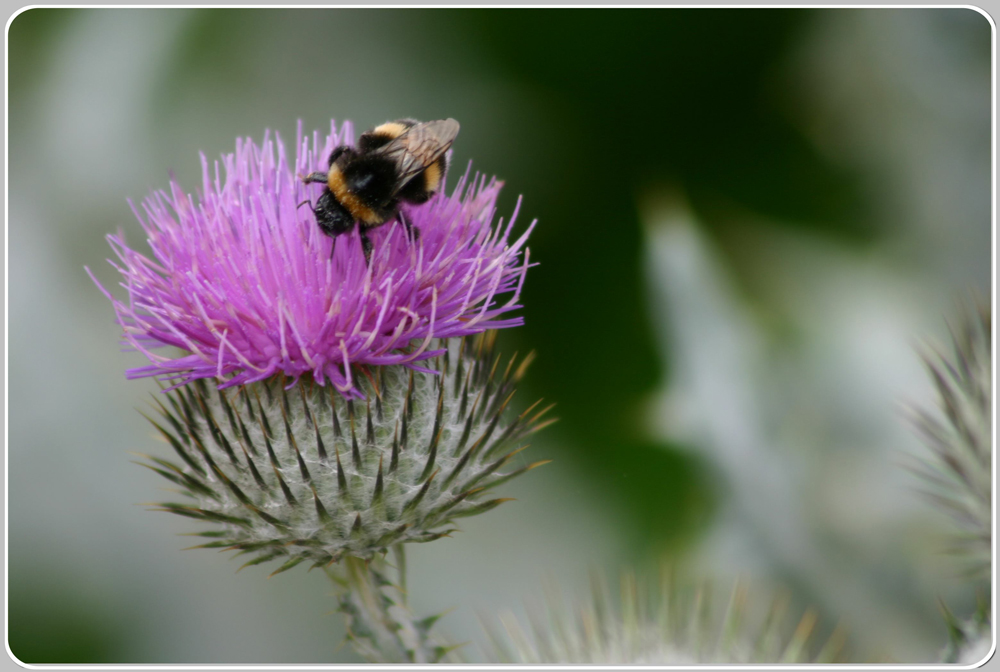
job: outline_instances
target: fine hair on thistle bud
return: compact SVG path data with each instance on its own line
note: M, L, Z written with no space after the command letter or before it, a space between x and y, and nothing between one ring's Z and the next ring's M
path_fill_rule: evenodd
M495 487L539 465L514 457L525 447L522 439L548 423L538 403L518 415L508 409L516 384L530 359L504 358L495 351L495 331L483 335L440 343L443 353L434 360L438 374L397 366L375 367L358 377L363 399L346 399L328 387L303 379L289 387L283 377L221 390L201 381L177 388L154 400L158 416L149 418L177 455L178 461L149 457L146 465L181 488L188 501L156 503L156 508L212 524L212 529L194 533L210 540L196 547L232 549L253 556L243 566L284 559L280 572L306 561L320 567L348 555L368 559L398 543L431 541L452 532L454 519L480 514L507 500L493 496Z

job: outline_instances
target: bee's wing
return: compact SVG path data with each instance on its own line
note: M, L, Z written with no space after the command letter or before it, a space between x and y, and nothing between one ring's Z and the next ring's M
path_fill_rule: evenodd
M399 187L404 186L409 179L439 159L451 146L459 131L460 125L455 119L447 119L416 124L398 137L383 147L379 153L391 156L397 163L399 171Z

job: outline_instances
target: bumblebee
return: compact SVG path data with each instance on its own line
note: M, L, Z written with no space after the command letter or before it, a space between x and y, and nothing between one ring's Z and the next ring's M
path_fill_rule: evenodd
M365 232L395 219L399 220L414 239L419 238L419 232L404 216L400 209L400 202L419 204L426 202L442 185L447 167L446 153L459 133L459 123L453 119L419 122L409 118L385 123L360 135L356 148L346 145L337 146L330 155L328 173L317 172L301 177L306 184L320 182L326 185L312 210L323 233L334 238L358 225L366 262L370 263L372 244Z

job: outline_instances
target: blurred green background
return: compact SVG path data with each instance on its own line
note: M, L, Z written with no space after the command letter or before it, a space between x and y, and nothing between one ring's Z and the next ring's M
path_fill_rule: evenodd
M452 164L498 175L507 182L499 214L508 215L522 194L521 227L538 218L524 298L526 326L501 335L504 349L539 353L520 398L557 401L560 421L532 445L533 458L556 460L510 488L518 501L466 524L464 534L413 549L410 585L417 612L458 606L442 623L457 640L480 641L474 613L515 610L551 576L570 594L584 587L591 568L644 567L663 554L715 575L742 575L792 588L797 601L817 606L827 627L844 620L857 655L929 662L946 639L934 599L943 594L960 607L972 599L939 552L943 520L914 494L914 480L899 468L900 455L921 451L899 408L932 398L912 346L921 338L946 335L944 320L971 288L990 297L990 24L972 9L818 10L426 10L386 9L262 10L31 9L9 26L9 648L25 662L344 662L356 660L341 642L343 625L322 576L291 573L266 582L258 567L234 576L235 565L206 551L183 553L185 525L135 505L155 498L156 477L130 464L128 452L158 450L139 413L155 385L122 376L141 356L119 352L112 310L82 271L88 265L108 287L117 283L102 236L120 228L137 245L142 233L124 201L165 185L169 169L192 189L200 178L199 150L211 158L270 128L289 142L300 118L308 130L351 119L358 131L389 119L455 117L463 123Z

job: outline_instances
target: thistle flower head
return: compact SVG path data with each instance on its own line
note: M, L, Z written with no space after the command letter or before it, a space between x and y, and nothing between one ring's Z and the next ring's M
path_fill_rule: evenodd
M156 399L160 419L150 419L176 453L180 462L151 457L146 465L180 487L186 501L157 503L156 508L212 524L214 528L197 534L210 539L200 547L231 549L253 555L248 566L275 559L285 560L279 572L306 561L320 567L347 556L368 559L396 544L430 541L454 531L454 520L488 511L506 500L491 496L495 487L541 463L512 466L522 438L546 424L536 407L510 418L505 412L524 367L511 358L503 362L493 350L495 331L480 338L452 340L435 362L440 376L398 367L378 367L373 378L360 383L367 401L345 400L327 388L304 382L289 391L279 379L227 389L213 389L202 380L167 393L166 404Z
M466 173L449 196L442 192L420 206L404 206L407 217L421 234L413 241L399 222L390 222L369 233L374 247L370 265L366 264L357 231L332 239L321 233L311 209L300 204L318 198L323 186L304 184L298 175L326 169L327 158L335 146L353 141L349 122L322 139L314 132L311 143L299 131L291 163L281 139L266 136L260 147L248 139L237 142L236 151L210 166L203 155L201 192L191 196L172 178L168 191L156 191L134 210L146 233L152 258L128 247L121 235L108 236L129 298L122 302L102 288L113 304L127 343L150 359L150 365L128 370L128 377L157 376L180 383L218 377L223 388L267 379L279 373L294 381L307 373L322 386L327 379L345 396L358 397L360 388L352 366L400 364L423 371L418 363L441 354L431 342L521 324L522 318L507 315L516 308L528 263L527 232L515 241L509 239L516 214L493 225L496 200L502 183ZM161 346L176 346L186 352L177 356L156 351Z

